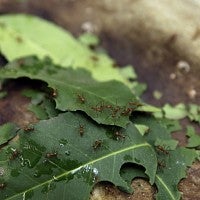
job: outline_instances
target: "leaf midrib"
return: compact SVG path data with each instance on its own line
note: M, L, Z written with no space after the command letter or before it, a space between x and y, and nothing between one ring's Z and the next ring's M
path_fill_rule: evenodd
M168 187L159 175L156 175L157 180L161 183L167 192L170 196L172 200L176 200L176 196L175 198L174 196Z
M13 76L11 71L11 75L9 75L5 78L11 78L16 77L14 78L19 78L25 76L23 77L27 77L31 79L39 80L47 82L50 87L52 87L50 83L48 82L54 82L56 84L61 85L65 87L67 86L65 85L67 85L72 88L83 91L84 92L92 95L102 100L103 101L107 102L113 105L115 105L115 103L109 99L107 99L101 96L99 96L95 93L90 91L91 90L86 90L83 88L80 87L82 86L77 86L70 84L67 82L66 83L58 80L56 79L51 78L47 77L49 78L44 78L40 76L37 76L37 79L36 76L32 75L28 74L30 73L22 72L23 75L13 74ZM56 89L58 88L54 88L52 89ZM4 78L6 77L1 77Z
M85 166L90 165L91 165L104 159L106 159L110 157L115 156L118 154L124 153L124 152L133 150L134 149L147 146L147 147L152 148L150 144L146 142L144 143L143 143L131 146L121 150L113 152L99 158L84 164L84 165L78 167L74 169L63 173L57 176L53 176L53 179L48 180L40 184L30 188L27 190L19 193L11 197L7 198L7 200L10 200L16 197L25 193L36 189L44 185L49 183L55 179L58 179L68 175L71 173L75 173Z

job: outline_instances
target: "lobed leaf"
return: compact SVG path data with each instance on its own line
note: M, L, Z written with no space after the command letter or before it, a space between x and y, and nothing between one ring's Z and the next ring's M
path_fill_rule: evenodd
M9 64L4 68L0 70L0 78L2 79L27 77L31 79L39 80L47 82L49 87L53 89L52 95L56 102L56 108L62 111L66 111L68 110L72 111L81 110L85 112L96 121L99 123L104 124L116 125L120 126L125 127L129 121L129 117L131 114L140 104L129 88L122 83L117 81L99 82L95 81L91 76L89 72L83 69L62 68L54 65L51 61L47 59L43 61L38 60L36 57L29 57L27 58L21 59Z
M157 165L157 161L155 153L153 149L142 137L133 124L129 124L126 129L118 129L118 135L115 129L105 128L98 126L79 114L75 114L68 112L51 119L41 121L33 127L35 129L20 131L18 140L11 143L2 149L0 156L1 169L6 173L3 173L0 180L1 187L0 199L25 199L29 198L34 199L48 199L52 200L56 198L81 200L88 199L91 190L96 183L102 181L108 181L125 190L130 190L130 186L124 181L120 175L121 166L125 163L135 163L142 166L146 169L145 173L149 178L151 183L154 183L155 176Z

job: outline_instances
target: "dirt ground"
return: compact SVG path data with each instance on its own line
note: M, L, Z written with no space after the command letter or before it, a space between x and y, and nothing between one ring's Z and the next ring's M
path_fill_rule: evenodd
M103 26L101 13L106 12L113 13L110 11L106 11L93 2L85 0L67 0L63 1L59 0L37 1L39 0L20 1L0 0L0 14L9 13L15 13L22 12L34 14L50 20L72 32L76 37L85 30L85 24L92 24L93 31L101 37L102 45L117 62L120 65L132 64L135 68L140 81L147 83L148 89L142 97L148 103L160 106L167 102L174 104L179 102L188 103L200 103L200 84L199 80L200 74L200 66L198 70L181 71L177 67L184 58L179 57L177 53L174 53L171 45L173 38L165 43L162 47L162 52L157 49L149 48L149 44L147 45L140 41L133 43L129 41L124 37L114 31L112 33L112 27L109 29ZM11 84L8 89L11 92L9 96L0 101L0 124L10 121L15 122L24 127L28 122L37 120L27 110L28 99L19 95L19 92L24 86L17 86L17 91L15 85ZM144 180L137 179L133 181L134 194L130 195L123 193L113 186L108 184L101 184L97 187L99 192L93 192L92 197L93 200L106 199L141 199L148 200L153 199L156 189L152 187ZM196 200L200 199L200 163L195 163L188 171L188 175L186 179L181 181L179 185L179 189L182 193L182 200ZM181 144L185 144L186 139L183 133L177 133L174 137L179 139ZM156 100L152 95L155 90L161 91L163 95L160 100ZM0 63L4 62L2 57Z

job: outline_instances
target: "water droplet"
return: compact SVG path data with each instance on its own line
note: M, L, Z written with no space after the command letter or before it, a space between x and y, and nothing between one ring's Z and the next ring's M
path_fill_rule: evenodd
M0 167L0 176L3 176L5 172L4 168L2 167Z
M34 177L39 177L39 174L37 170L34 174Z
M94 167L93 172L95 175L96 177L98 174L98 170L99 169L95 168Z
M64 152L66 153L65 154L68 156L70 155L70 151L68 150Z
M60 143L60 147L64 147L64 144L62 143Z
M63 138L59 140L59 143L65 145L69 142L65 139Z
M54 181L58 181L58 178L55 176L53 176L53 179Z

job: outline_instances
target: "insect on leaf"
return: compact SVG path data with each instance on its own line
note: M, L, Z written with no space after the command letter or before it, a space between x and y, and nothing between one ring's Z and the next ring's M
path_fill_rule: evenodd
M98 82L92 78L90 73L83 69L63 68L55 65L48 59L42 61L37 59L36 57L27 57L29 58L20 59L14 62L9 64L4 68L0 70L0 78L4 79L7 78L14 78L27 77L31 79L40 80L48 83L48 86L53 89L52 96L56 102L56 108L62 111L70 110L71 111L81 110L85 112L96 121L99 123L104 124L116 125L120 126L125 127L129 121L129 117L134 110L141 104L132 93L130 89L122 83L117 81Z
M5 183L5 187L1 190L0 199L18 199L22 198L43 199L54 199L58 196L63 199L74 199L79 200L88 199L93 186L100 181L108 181L127 191L131 191L130 185L125 182L120 175L120 169L124 163L134 163L144 167L146 174L149 178L152 185L154 183L157 166L157 160L153 149L142 137L133 124L129 124L126 129L119 130L125 137L119 140L115 140L111 137L113 133L108 129L103 128L98 125L93 123L81 115L68 112L68 113L61 114L57 117L41 121L33 127L35 129L30 132L21 131L18 140L11 143L7 146L3 148L3 154L7 155L7 159L0 156L1 169L7 172L1 178L1 184ZM18 153L16 156L4 153L11 149L15 148ZM79 129L80 123L84 128L84 133L80 136Z

